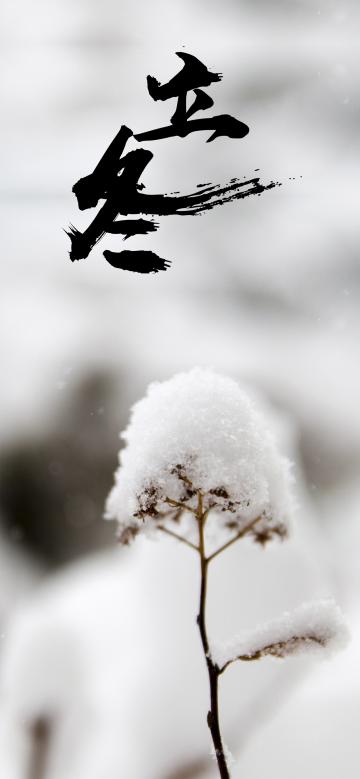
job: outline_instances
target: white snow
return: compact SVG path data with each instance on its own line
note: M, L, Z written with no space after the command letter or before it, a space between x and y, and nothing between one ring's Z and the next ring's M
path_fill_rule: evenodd
M146 517L158 518L158 513L169 512L168 499L184 502L195 509L197 501L196 491L201 491L204 496L204 508L212 508L223 513L224 518L232 523L232 530L246 525L261 516L253 532L286 534L292 509L289 462L279 454L268 423L263 419L246 393L235 381L204 368L196 368L186 373L179 373L166 382L150 384L146 397L134 405L129 426L122 436L128 446L120 452L120 465L115 476L115 484L107 501L106 518L118 520L122 534L128 528L142 528Z
M347 645L349 638L348 630L340 609L332 599L324 599L316 601L305 603L291 612L286 612L280 617L258 627L253 631L245 632L230 643L221 647L214 644L212 648L212 656L214 660L221 668L239 659L258 659L263 656L270 655L278 657L283 657L303 652L326 650L330 653L343 648Z
M224 742L223 745L223 752L228 768L230 768L234 766L236 762L234 757L229 748ZM212 745L210 750L210 754L213 760L216 761L217 759L217 753L214 746Z
M168 777L200 758L208 760L209 734L204 720L208 702L204 666L195 620L199 583L196 557L191 554L180 554L172 540L164 537L162 544L150 544L142 537L131 550L113 549L68 567L65 571L47 580L17 612L5 632L0 677L0 763L5 779L23 779L27 774L28 724L32 719L49 714L54 720L53 742L47 779L106 779L123 775L128 779L156 779ZM309 592L329 591L333 583L328 580L321 549L311 535L299 543L299 532L282 548L276 544L265 553L256 545L240 545L219 559L213 572L217 584L209 598L210 631L215 636L237 635L242 625L263 622L270 610L276 613L310 597ZM274 714L274 700L288 698L298 682L301 663L258 663L235 669L221 680L221 714L224 735L235 757L244 743ZM306 531L307 510L302 517L305 500L301 494L299 526ZM333 689L336 679L329 663L327 686ZM351 669L352 699L356 667L355 655ZM246 583L251 583L251 597L242 598ZM319 705L325 696L322 688L317 697ZM314 560L307 555L310 546Z

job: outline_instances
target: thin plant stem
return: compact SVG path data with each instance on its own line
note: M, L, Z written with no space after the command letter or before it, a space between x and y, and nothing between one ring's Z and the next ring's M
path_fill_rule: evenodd
M240 530L235 536L209 556L206 560L209 562L231 546L236 542L243 537L262 519L261 514L254 519L245 527Z
M166 496L165 501L165 502L169 504L170 506L179 508L180 509L187 511L196 515L196 510L186 504L184 504L180 502L167 497Z
M219 669L219 674L221 674L232 664L238 661L247 662L256 661L266 656L270 656L282 660L296 650L299 645L309 644L313 643L322 647L326 647L326 641L314 635L294 635L283 641L280 641L265 645L258 649L243 655L239 655L226 661Z
M199 552L199 548L194 544L190 541L184 537L165 527L161 525L158 525L158 529L162 531L164 533L185 544L194 550L198 552Z
M220 669L213 661L211 656L206 624L207 575L209 559L206 558L205 547L204 529L207 513L203 511L202 496L200 492L198 495L198 505L196 514L199 531L199 546L201 570L201 581L199 611L197 619L201 640L207 666L209 679L210 697L210 709L207 716L207 722L211 734L220 775L221 779L230 779L230 774L227 765L221 735L219 717L218 692L218 682L220 673Z

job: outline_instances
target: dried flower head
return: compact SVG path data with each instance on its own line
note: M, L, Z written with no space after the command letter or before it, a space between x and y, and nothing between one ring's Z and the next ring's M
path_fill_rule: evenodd
M141 530L148 528L175 530L180 524L182 535L190 539L196 531L194 516L198 494L202 495L203 509L214 514L218 531L229 536L246 530L261 544L276 536L283 537L287 534L291 507L289 463L279 454L270 430L251 400L236 382L206 369L196 368L187 373L182 373L165 382L151 384L145 398L134 405L128 429L121 435L127 445L120 453L120 465L115 476L115 484L108 498L105 517L119 521L119 538L126 544Z
M286 611L282 616L243 634L226 645L220 646L213 643L211 651L213 659L222 672L232 663L238 660L245 661L257 660L267 656L281 659L291 655L312 652L325 649L330 654L347 646L349 639L349 632L341 612L332 598L304 603L290 613Z

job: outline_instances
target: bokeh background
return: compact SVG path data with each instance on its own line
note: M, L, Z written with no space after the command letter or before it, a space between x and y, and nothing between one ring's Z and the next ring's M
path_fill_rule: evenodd
M223 639L315 596L334 595L344 610L353 636L349 648L331 661L270 661L230 670L221 690L224 738L234 756L233 777L356 777L359 760L357 725L360 713L359 488L360 434L358 146L359 124L359 6L355 0L162 0L6 1L2 3L1 46L1 202L3 217L0 305L1 328L0 441L0 774L8 779L207 779L216 775L206 726L207 682L195 626L198 575L191 553L168 542L137 544L127 552L116 547L114 525L101 519L117 460L118 433L126 424L131 404L144 394L148 382L197 365L209 365L250 385L270 411L281 445L294 462L298 508L293 540L263 551L246 542L218 561L211 583L209 617L213 634ZM231 203L200 217L165 217L156 235L129 241L125 248L152 249L173 262L168 272L144 277L110 268L101 254L105 248L119 249L120 237L107 236L85 260L71 265L66 230L70 221L81 229L92 219L92 212L78 212L71 185L92 170L122 122L137 132L167 123L173 104L152 102L145 86L148 72L165 81L179 69L174 52L184 48L224 76L211 90L215 113L231 113L249 125L251 133L242 141L219 139L209 145L202 134L151 145L155 157L142 178L148 192L194 189L197 183L260 174L262 181L279 180L283 185L259 197Z

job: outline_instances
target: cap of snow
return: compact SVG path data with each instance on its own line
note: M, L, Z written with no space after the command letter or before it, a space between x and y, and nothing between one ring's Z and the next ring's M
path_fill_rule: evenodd
M346 646L349 639L349 632L340 609L332 599L325 599L303 604L292 612L286 612L280 617L268 623L258 626L255 630L244 633L236 639L221 647L214 644L211 652L213 660L222 669L237 660L254 660L268 655L280 658L298 653L324 649L331 653Z
M207 369L195 368L189 372L177 374L169 380L151 384L145 397L133 406L129 427L121 436L127 444L118 457L120 464L115 475L115 484L107 500L105 518L118 520L122 541L129 542L140 529L164 520L164 516L179 519L171 502L181 502L191 509L196 508L198 492L203 495L203 508L222 512L223 522L234 531L258 519L251 532L257 540L264 541L276 534L282 536L286 535L292 508L289 462L279 454L268 425L244 390L233 380Z

